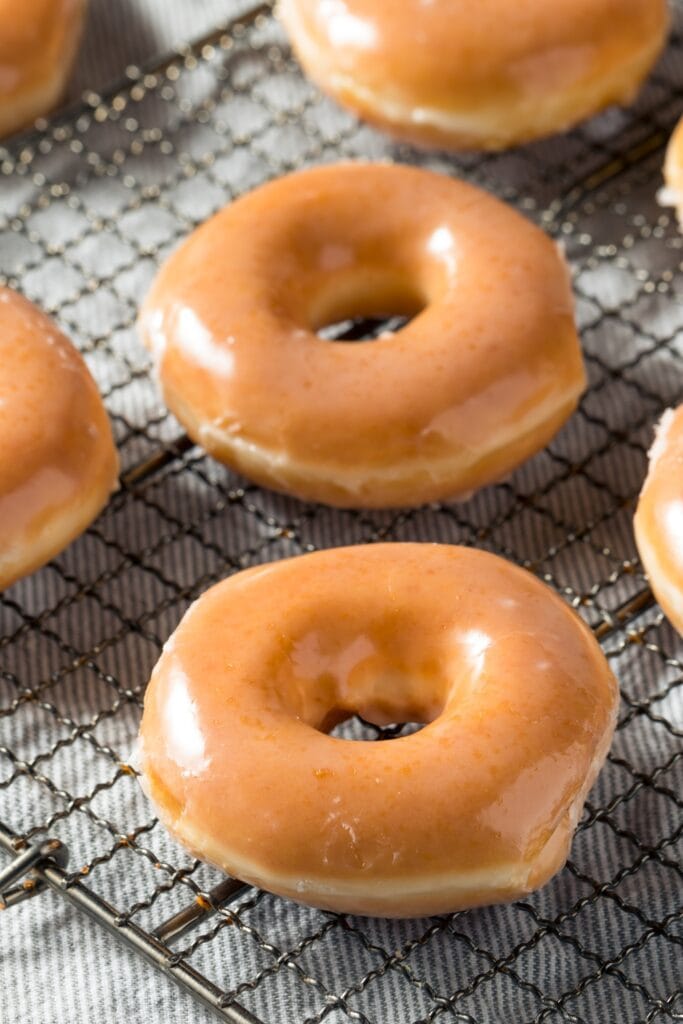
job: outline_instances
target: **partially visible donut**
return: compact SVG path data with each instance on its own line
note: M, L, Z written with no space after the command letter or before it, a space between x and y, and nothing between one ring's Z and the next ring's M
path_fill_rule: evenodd
M546 235L510 208L477 188L435 173L404 166L344 163L300 172L268 184L234 202L195 231L161 268L140 313L140 335L155 356L165 400L193 439L218 458L262 485L332 505L374 507L409 505L464 495L502 477L548 443L576 406L585 383L568 270L560 251ZM354 344L322 340L316 330L343 317L417 313L400 332Z
M658 198L663 205L676 207L679 222L683 228L683 117L679 122L669 142L667 149L664 170L665 186L660 192Z
M79 353L48 317L20 295L6 288L0 288L0 590L41 566L75 539L98 514L117 484L118 460L108 419L95 384Z
M64 90L80 39L87 0L0 0L0 136L7 135L30 124L33 120L49 111L59 100Z
M667 410L657 428L655 440L650 452L649 471L641 492L634 522L635 534L639 553L657 600L676 629L683 635L683 404L675 410Z
M301 63L312 79L341 102L393 134L418 143L454 148L499 149L566 129L612 103L630 101L664 45L669 22L667 0L493 0L279 0L279 12Z
M562 867L586 796L606 756L615 723L618 685L593 635L567 604L531 574L493 555L456 546L422 544L371 545L323 551L242 572L211 588L192 606L166 645L147 689L141 728L140 760L145 787L166 827L194 853L237 877L303 903L342 912L404 916L439 913L518 897L541 885ZM355 742L326 735L334 725L356 714L377 725L409 721L429 723L421 731L383 743Z

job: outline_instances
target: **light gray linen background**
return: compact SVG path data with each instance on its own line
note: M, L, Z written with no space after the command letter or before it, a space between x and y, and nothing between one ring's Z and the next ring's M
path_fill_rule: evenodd
M611 614L646 585L633 546L631 516L654 423L665 405L682 399L681 235L653 199L660 181L661 149L556 216L571 259L591 387L578 414L550 446L499 486L485 489L464 505L361 514L316 508L252 488L193 450L112 503L93 529L44 571L22 582L2 602L2 707L17 698L17 686L42 684L51 712L28 700L0 724L0 739L59 787L87 798L87 808L127 831L149 820L150 810L131 776L119 779L105 748L125 757L137 725L138 705L126 702L125 687L141 691L160 642L174 626L194 588L234 567L321 546L383 539L477 543L527 565L571 599L592 625L609 623ZM472 1023L633 1024L680 1019L681 956L680 794L683 783L681 643L655 607L646 609L632 638L615 629L605 645L623 689L620 729L572 850L572 867L524 904L467 914L439 923L340 922L262 894L240 912L249 932L229 925L192 955L191 963L228 989L244 984L243 1000L269 1024L294 1024L307 1018L342 1024L356 1011L373 1024L401 1024L431 1015ZM54 313L84 350L113 417L125 469L137 465L179 434L177 424L164 413L134 330L134 311L157 263L193 225L236 193L294 165L357 155L394 156L385 141L317 97L292 67L264 52L180 77L173 100L161 102L158 86L121 116L83 127L35 155L36 189L19 171L0 183L0 274ZM202 1024L215 1018L51 891L0 916L0 1024L89 1024L94 1021ZM679 35L632 111L613 110L575 132L504 155L418 158L499 192L538 220L588 175L652 134L668 132L680 110L683 80ZM132 65L198 36L248 5L226 0L94 0L70 95L102 90ZM73 870L103 854L87 882L122 909L146 898L165 877L136 852L114 852L112 836L62 798L6 759L0 759L0 818L20 830L57 818L50 830L70 845ZM190 898L178 885L135 918L150 929ZM158 825L139 841L174 866L189 864ZM183 111L206 99L212 117L183 122ZM59 722L55 708L97 740L97 749ZM274 974L268 943L296 955ZM145 145L158 115L169 146ZM457 1017L436 1002L461 989ZM45 197L42 187L66 180L73 192ZM201 866L192 877L206 888L217 876ZM65 639L89 655L75 668ZM504 971L491 966L519 945ZM333 1000L350 988L344 1007Z

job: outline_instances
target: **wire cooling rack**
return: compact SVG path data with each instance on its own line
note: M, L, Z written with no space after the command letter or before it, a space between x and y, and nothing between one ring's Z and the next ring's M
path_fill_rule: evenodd
M39 573L0 596L0 847L14 856L1 879L7 908L49 885L150 959L230 1022L425 1022L647 1022L683 1019L683 891L682 850L683 696L680 641L650 598L630 526L654 424L664 408L683 399L681 239L671 214L655 204L665 140L681 108L683 72L681 16L669 49L632 110L612 110L569 134L506 154L449 158L394 146L320 96L302 77L267 6L250 13L150 70L128 69L126 81L106 96L86 94L83 105L0 149L0 277L51 312L83 351L107 401L122 458L121 489L88 533ZM477 544L527 567L556 588L593 626L621 682L621 715L613 749L585 810L566 869L539 893L513 905L406 923L313 912L224 878L178 849L152 816L128 761L150 668L189 602L217 579L241 567L327 546L387 539ZM362 512L328 510L262 491L202 455L164 410L133 326L138 303L161 260L195 225L234 196L275 175L342 156L401 159L465 176L506 198L563 242L572 263L590 385L578 413L548 448L505 481L462 504L436 504L416 511Z

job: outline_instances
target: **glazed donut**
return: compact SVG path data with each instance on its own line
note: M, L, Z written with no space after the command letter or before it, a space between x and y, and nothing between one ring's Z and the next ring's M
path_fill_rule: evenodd
M34 120L51 109L61 97L69 74L80 38L87 0L0 0L0 136L7 135L30 124Z
M540 230L485 192L441 175L403 166L346 163L300 172L268 184L234 202L194 232L161 269L144 304L139 322L142 338L154 354L166 402L193 438L213 455L262 485L333 505L375 507L411 505L464 494L500 478L547 444L575 407L585 383L567 267L557 248ZM326 342L315 331L348 316L418 314L403 330L366 343Z
M664 171L666 186L660 190L658 198L662 205L676 207L679 221L683 228L683 117L679 122L670 140L667 150Z
M586 796L608 751L619 697L616 682L593 635L561 598L530 574L496 556L470 549L436 544L382 544L324 551L244 571L211 588L192 606L164 648L146 693L138 750L145 787L165 826L195 855L252 884L316 907L364 915L418 916L513 899L540 886L562 867ZM377 725L409 721L428 723L421 731L385 743L355 742L325 735L332 727L356 714Z
M80 355L52 321L21 296L6 288L0 288L0 590L44 564L74 540L95 518L116 486L118 463L109 422L95 384Z
M508 0L383 0L280 0L279 13L304 69L319 86L364 117L401 138L422 144L456 148L499 149L563 130L613 103L631 100L664 44L669 21L666 0L533 0L510 4Z
M649 471L641 492L634 522L637 547L654 593L660 605L676 629L683 635L683 404L675 410L667 410L658 425L655 440L650 452Z

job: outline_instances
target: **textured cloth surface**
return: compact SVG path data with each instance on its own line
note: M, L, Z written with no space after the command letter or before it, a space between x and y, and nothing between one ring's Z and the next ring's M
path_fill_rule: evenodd
M681 240L672 215L656 206L664 140L681 110L681 28L632 110L612 110L567 135L500 155L444 157L394 147L317 94L298 72L271 21L107 97L107 82L120 80L126 68L201 34L242 8L226 0L94 0L70 99L86 89L102 94L81 113L54 122L37 145L31 137L0 148L0 277L52 312L85 354L111 413L126 483L91 529L48 567L0 597L0 821L32 838L57 835L71 850L70 871L148 931L219 882L219 874L193 862L156 823L134 777L122 769L136 732L144 686L161 645L190 602L209 584L234 569L320 547L391 539L476 544L525 565L561 592L599 632L620 683L623 701L613 751L590 797L567 868L539 893L520 903L427 921L392 922L317 914L266 894L246 891L228 916L216 916L177 944L190 964L268 1024L304 1022L396 1024L430 1021L660 1024L681 1015L683 718L682 643L648 598L630 524L654 426L664 407L683 400ZM465 177L500 194L544 226L565 246L572 266L590 387L577 413L549 447L503 482L462 503L376 513L323 509L262 491L213 462L188 443L162 405L133 325L138 304L158 264L183 236L230 197L295 167L341 157L404 159ZM209 1022L211 1014L51 891L0 915L0 1021L15 1024L87 1024L92 1021Z

